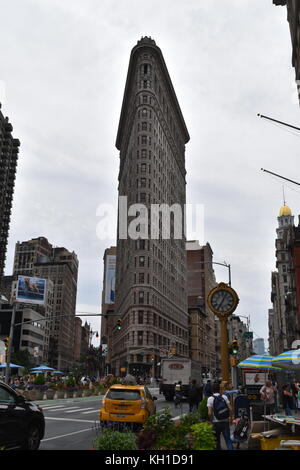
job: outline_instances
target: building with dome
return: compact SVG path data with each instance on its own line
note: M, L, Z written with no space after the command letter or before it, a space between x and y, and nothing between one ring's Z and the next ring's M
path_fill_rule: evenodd
M279 212L278 220L277 237L275 242L276 254L276 271L273 271L271 277L271 295L272 309L269 310L269 347L271 355L276 355L286 350L292 349L294 340L300 340L300 237L300 225L295 228L294 221L294 217L290 208L284 203Z

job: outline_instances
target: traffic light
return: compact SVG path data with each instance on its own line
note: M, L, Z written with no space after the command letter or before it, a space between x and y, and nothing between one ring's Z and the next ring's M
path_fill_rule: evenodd
M233 354L232 343L233 342L229 342L228 345L228 351L229 355L232 355Z
M10 338L9 337L5 337L7 338L4 338L5 350L6 352L8 350L9 342L10 342Z
M116 326L117 330L121 330L122 328L122 319L118 319L117 322Z
M234 355L238 354L238 343L236 339L232 341L232 354Z

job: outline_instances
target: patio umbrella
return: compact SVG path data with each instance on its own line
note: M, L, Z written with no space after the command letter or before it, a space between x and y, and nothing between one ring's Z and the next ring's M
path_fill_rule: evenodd
M56 374L54 375L58 374L62 374L63 376L64 373L60 371L56 370L53 370L52 374Z
M266 380L266 371L269 370L280 370L280 368L272 365L272 360L273 362L274 357L269 355L254 355L240 362L237 366L237 367L247 369L247 368L251 369L255 368L258 369L265 370L265 382ZM264 415L266 415L266 401L264 401ZM265 427L265 416L264 418L264 429Z
M272 362L274 358L274 356L266 355L254 355L240 362L237 366L237 367L242 368L255 368L265 370L278 370L281 368L272 365Z
M35 372L50 371L54 371L55 369L49 367L44 365L40 365L42 366L39 366L35 368L31 369L31 372Z
M18 365L11 363L9 364L10 368L24 368L24 366ZM0 364L0 369L6 368L6 363L2 363L4 364Z
M293 349L295 350L286 351L277 356L273 358L272 365L273 365L280 369L293 370L300 370L300 349Z

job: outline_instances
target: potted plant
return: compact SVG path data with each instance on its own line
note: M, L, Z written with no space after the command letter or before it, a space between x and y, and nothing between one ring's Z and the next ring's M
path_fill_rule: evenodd
M98 437L94 440L93 444L95 450L119 451L128 450L138 450L137 441L137 436L132 432L128 432L124 433L112 430L113 429L104 429Z
M193 445L193 450L216 450L216 440L214 431L211 424L207 422L202 422L200 423L194 424L191 426Z
M46 398L49 399L53 399L56 391L55 386L56 385L52 383L48 383L48 387L46 391L45 392Z
M54 396L54 398L59 399L64 398L65 391L65 387L63 383L59 382L56 385L56 392Z

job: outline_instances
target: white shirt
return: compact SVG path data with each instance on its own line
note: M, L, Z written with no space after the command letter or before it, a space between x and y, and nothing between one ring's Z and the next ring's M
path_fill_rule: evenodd
M214 397L221 395L218 393L216 393L214 394L208 398L207 405L208 408L211 407L213 412L213 407ZM218 420L213 413L213 422L223 422L228 421L228 418L224 420ZM230 405L230 403L227 396L226 395L222 395L222 396L225 401L227 405Z

